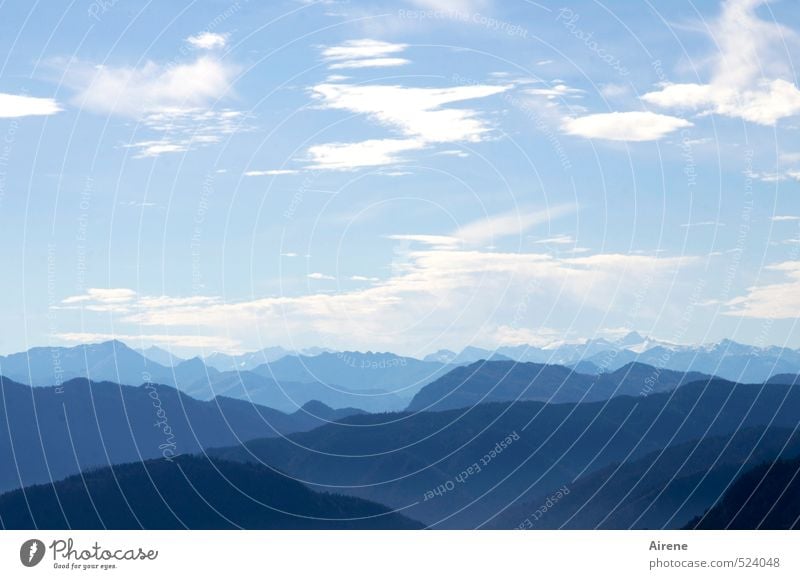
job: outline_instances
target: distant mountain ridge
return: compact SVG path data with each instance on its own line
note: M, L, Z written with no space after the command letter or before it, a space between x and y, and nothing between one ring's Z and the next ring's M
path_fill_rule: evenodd
M781 459L761 464L742 474L720 500L708 511L689 522L685 528L690 529L764 529L781 530L800 529L800 456L789 459Z
M165 453L171 456L199 451L205 448L236 444L255 438L283 435L313 428L330 421L336 421L358 410L333 410L319 403L309 404L292 414L230 398L219 397L209 401L196 400L169 386L151 384L128 386L105 382L93 382L80 378L71 380L58 387L31 387L0 378L0 491L63 478L87 468L159 457Z
M634 461L667 447L709 437L723 437L750 427L796 428L800 408L800 389L782 384L746 385L715 379L684 385L675 390L643 396L620 396L601 402L550 404L539 402L490 403L454 410L355 416L283 439L254 440L241 447L213 450L213 455L232 460L260 460L319 488L344 492L397 508L408 507L408 516L440 528L472 528L488 521L511 501L529 502L578 477L622 461ZM428 501L425 497L435 489L439 492ZM499 443L513 438L497 451ZM475 463L479 468L466 472Z
M479 403L516 401L567 402L589 402L603 400L622 395L644 395L671 390L687 383L711 380L711 376L695 372L679 372L659 369L639 363L630 363L615 371L598 375L584 374L563 366L531 363L483 361L457 368L421 389L408 406L409 411L434 411L468 407Z
M203 456L182 456L170 461L161 459L90 470L51 484L36 486L0 495L0 527L7 529L335 529L419 529L420 524L379 504L352 497L316 492L266 466L213 460Z
M58 384L77 377L134 385L149 381L172 386L201 399L209 399L222 394L291 412L312 400L319 400L333 407L353 407L372 412L396 411L406 407L421 389L440 380L453 370L485 359L492 362L513 361L566 367L580 374L596 376L596 383L604 384L620 370L633 364L647 364L665 375L674 372L714 375L737 382L758 383L800 375L800 351L777 347L756 348L727 340L708 346L679 346L649 339L634 332L615 340L599 338L579 343L536 347L523 345L490 350L470 346L459 352L443 350L420 359L383 352L333 352L315 347L293 352L279 347L233 356L217 353L201 358L182 359L156 346L135 350L117 340L71 347L39 347L23 352L0 357L0 374L20 383L42 386ZM572 380L567 380L555 400L575 400L575 396L562 398Z
M515 505L498 514L487 526L493 528L550 529L646 529L679 528L688 521L714 504L741 473L764 461L800 456L800 433L793 429L758 426L738 430L729 435L711 437L673 445L624 464L616 464L588 473L569 485L569 493L558 500L558 508L540 509L556 491L556 487L530 502Z
M661 368L685 372L694 371L717 376L729 380L748 383L763 382L776 374L791 373L800 374L800 350L775 346L759 347L742 344L726 339L714 344L696 346L671 344L644 337L634 331L616 340L602 338L592 339L579 343L537 347L526 345L498 348L496 352L518 361L573 366L582 362L588 362L597 366L601 372L613 371L634 361Z

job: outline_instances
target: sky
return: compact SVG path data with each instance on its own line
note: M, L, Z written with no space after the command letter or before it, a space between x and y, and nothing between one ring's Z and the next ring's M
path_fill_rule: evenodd
M0 353L118 338L134 346L158 345L181 353L242 352L273 346L391 351L418 357L442 348L527 344L542 346L638 331L656 339L691 345L729 339L755 345L800 347L800 138L800 92L795 62L800 44L800 13L790 0L745 0L620 3L463 0L234 2L205 0L185 5L128 0L76 1L59 7L15 0L0 3L0 238L5 279L0 297Z

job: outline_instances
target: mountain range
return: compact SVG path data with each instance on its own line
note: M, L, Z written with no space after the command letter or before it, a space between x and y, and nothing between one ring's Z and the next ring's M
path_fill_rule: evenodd
M545 367L562 366L582 376L540 376L522 398L546 400L548 388L556 401L579 401L586 384L593 384L587 400L602 398L609 384L617 384L617 375L643 364L657 368L658 382L643 389L667 388L700 375L712 375L739 382L765 382L778 376L800 375L800 351L775 346L758 348L726 340L707 346L679 346L649 339L633 332L615 340L599 338L577 343L559 343L544 347L506 346L491 350L469 346L458 353L444 349L419 359L383 352L333 352L317 347L292 352L277 346L238 355L219 353L185 359L159 347L133 349L118 340L70 347L36 347L24 352L0 357L0 374L17 382L37 386L53 386L77 377L137 386L147 381L172 386L206 401L220 395L235 397L291 413L314 399L335 408L354 407L370 412L397 411L408 407L421 390L426 389L424 396L415 400L410 408L418 408L437 388L447 393L453 387L450 371L479 361L532 363ZM439 407L467 404L468 390L482 379L480 373ZM502 392L523 370L514 370L491 393L487 400L508 400ZM636 387L637 381L630 376L620 393ZM687 380L673 381L671 371L686 374Z
M716 514L725 500L741 502L741 493L725 499L754 467L793 460L800 454L800 392L797 373L778 374L765 383L742 384L699 373L672 371L636 363L598 374L585 374L572 367L500 360L445 366L440 362L404 363L418 374L432 365L450 370L417 390L412 400L395 399L398 411L366 413L356 405L335 409L314 398L288 413L246 399L308 398L336 391L344 402L377 390L332 388L319 382L280 382L253 371L210 371L200 358L177 362L184 373L203 372L214 377L179 388L147 381L137 386L75 378L50 386L30 386L0 377L0 493L0 519L5 527L97 528L240 528L507 528L674 528L722 524ZM281 377L299 378L306 362L302 356L289 356L272 363ZM108 345L125 359L150 369L159 365L116 342ZM309 359L315 371L330 372L343 358L329 352ZM96 348L86 348L102 372L114 367ZM246 497L218 481L220 471L247 490ZM368 353L348 360L387 361L386 354ZM289 518L255 505L285 505ZM163 485L167 505L149 503ZM38 502L31 508L24 504L32 496ZM385 371L377 364L363 371ZM388 388L397 384L387 379L380 384ZM122 504L131 492L131 508ZM788 524L771 518L770 525Z
M319 403L311 403L292 414L234 399L221 397L208 401L197 400L169 386L151 384L128 386L107 382L95 382L80 378L71 380L58 387L30 387L0 377L0 492L18 487L58 480L86 469L146 459L197 452L206 448L235 444L266 436L278 436L309 429L360 411L352 409L334 410Z
M456 410L352 416L339 422L282 438L254 440L241 446L211 451L213 455L230 460L260 461L271 465L317 489L347 493L405 510L410 517L438 528L471 528L488 523L509 504L530 502L573 480L616 463L639 460L665 448L707 438L729 436L743 428L765 426L795 429L800 415L800 390L788 385L746 385L713 379L684 385L672 391L640 396L620 396L600 402L548 404L540 402L489 403Z
M770 529L775 530L800 529L800 457L763 463L753 468L737 479L714 506L701 515L691 520L685 528L690 529L713 529L717 530L730 529L744 530L753 529Z
M742 473L759 464L800 455L800 432L793 429L761 426L739 429L728 435L715 436L669 446L637 459L622 463L615 463L582 476L568 486L569 493L559 499L557 508L540 509L559 489L554 488L533 500L512 506L500 513L488 526L496 528L567 529L645 529L676 528L713 505Z
M545 402L588 402L608 399L620 395L643 395L670 390L687 383L707 380L712 377L696 372L682 372L658 369L644 364L632 362L615 371L597 375L583 374L564 366L514 362L477 362L468 366L458 367L424 387L417 393L409 405L407 410L443 410L472 406L480 403L535 400Z
M218 529L409 529L421 528L420 524L377 504L351 497L315 492L286 476L264 466L215 460L200 456L182 456L172 460L158 459L87 471L52 484L34 486L0 496L0 527L7 529Z

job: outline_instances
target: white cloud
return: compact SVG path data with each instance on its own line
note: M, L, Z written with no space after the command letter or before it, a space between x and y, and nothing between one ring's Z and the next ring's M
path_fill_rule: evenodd
M316 169L351 169L360 167L392 164L402 160L400 153L423 149L432 144L463 142L480 142L492 129L474 110L465 108L444 108L446 104L488 97L508 90L510 86L480 85L440 88L418 88L393 85L359 85L324 83L313 87L312 92L323 108L341 110L363 115L379 124L402 134L405 138L372 139L364 142L348 143L341 142L316 145L309 148L310 160Z
M435 153L436 155L447 156L453 156L462 158L466 158L470 156L468 152L458 149L451 149L449 150L445 150Z
M117 67L101 65L96 66L80 61L54 62L66 68L65 83L77 92L71 101L77 106L98 113L118 115L135 119L144 128L160 134L160 138L133 139L126 147L137 149L139 157L152 157L167 153L184 152L196 147L220 142L223 137L239 130L245 115L239 111L218 107L218 103L232 92L232 82L239 68L207 54L191 62L165 65L149 62L139 67Z
M800 221L800 216L788 215L776 215L771 217L771 221L775 222L796 221Z
M398 241L403 241L421 243L432 247L447 248L457 247L463 242L458 237L442 235L420 234L395 234L387 236L387 238Z
M670 258L642 255L603 254L563 259L540 253L511 253L433 247L418 251L409 251L387 279L348 291L288 296L277 296L227 303L215 297L178 298L141 296L113 311L115 328L130 324L140 327L170 328L170 334L180 334L182 329L208 328L207 334L227 336L241 342L265 340L275 343L336 343L341 346L374 348L380 346L402 349L416 348L426 341L443 338L458 343L500 326L533 327L529 318L519 319L520 304L534 300L538 307L527 310L533 314L552 311L556 308L590 310L604 317L617 312L623 317L638 287L647 279L650 289L647 297L655 303L676 291L671 281L676 271L692 263L691 258Z
M750 318L773 319L797 319L800 308L800 264L796 260L772 265L764 269L774 272L781 272L787 279L783 282L749 287L745 295L733 299L727 302L729 309L725 314L729 315Z
M679 225L683 228L704 227L721 227L725 225L725 224L718 221L710 220L706 220L708 221L689 222Z
M789 169L778 172L769 172L771 173L749 171L745 173L749 178L757 179L763 182L771 183L775 183L790 180L800 181L800 170L793 169Z
M395 129L410 137L415 137L429 143L468 141L478 143L491 128L479 117L476 111L468 109L446 109L444 105L467 100L479 99L502 93L512 87L492 85L474 85L443 88L419 88L394 85L366 85L323 84L313 87L313 92L321 101L324 108L343 110L365 115L381 124Z
M506 237L522 235L526 231L532 228L576 211L576 206L572 204L563 204L543 210L525 208L489 216L466 224L460 227L450 235L410 234L397 234L386 236L390 239L401 241L415 242L438 249L447 250L470 246L481 246Z
M330 69L347 69L370 68L385 68L405 65L409 63L409 60L401 58L372 58L370 59L363 59L343 61L334 63L329 66Z
M162 141L136 141L124 146L127 148L137 149L137 158L157 157L166 153L172 153L185 152L189 150L190 144L188 141L172 142L166 140Z
M96 306L117 306L132 303L137 296L137 291L126 288L89 288L85 294L78 295L65 298L61 303L66 306L70 306L76 304L90 303Z
M370 277L358 275L354 275L350 277L350 280L355 281L366 281L375 282L380 281L380 279L376 277Z
M361 142L351 143L330 143L311 146L308 150L311 163L310 168L317 169L340 170L349 170L357 168L395 164L404 160L401 153L423 149L426 145L423 141L412 139L374 139Z
M52 98L46 98L32 97L24 95L17 95L4 93L0 93L0 118L16 118L30 116L46 116L55 114L63 110L59 104Z
M570 87L562 83L558 83L548 88L527 89L523 92L532 96L543 96L550 100L557 99L562 99L571 97L576 98L580 98L585 92L584 90Z
M213 56L202 56L189 63L161 65L151 61L140 67L115 67L103 65L94 66L79 62L70 63L66 75L67 83L77 91L74 100L75 104L95 112L117 114L138 118L155 113L167 115L177 111L188 111L206 107L229 93L237 68L232 66Z
M779 119L800 114L800 91L792 81L794 77L785 49L786 41L796 40L796 33L776 23L761 20L755 11L767 0L729 0L724 3L721 15L712 28L713 39L719 47L719 53L713 57L713 71L708 84L691 83L663 84L660 90L647 93L642 97L646 102L666 108L691 109L703 114L715 113L764 125L774 125Z
M251 177L266 176L270 176L291 175L299 173L299 170L286 169L274 169L270 170L258 170L246 171L243 176Z
M314 272L307 275L308 278L316 280L335 280L336 278L337 277L318 272Z
M571 245L577 242L576 241L575 238L569 235L563 234L559 234L554 236L542 239L535 241L536 244L561 245Z
M576 209L575 204L565 204L541 210L522 209L492 216L466 225L458 229L452 236L469 245L479 245L509 236L518 236L535 226L545 223L567 214L574 213Z
M759 81L751 88L728 88L711 85L687 84L667 84L659 91L645 94L642 98L649 103L666 108L678 108L693 109L702 113L714 112L721 115L740 118L763 125L773 125L782 118L797 115L800 111L800 90L793 84L781 79L769 81Z
M692 126L691 122L681 118L648 112L627 112L599 113L575 118L568 118L563 120L562 129L568 134L590 138L624 141L648 141L657 140L674 131L681 128Z
M409 63L409 60L392 55L403 52L407 48L406 44L394 43L370 39L349 40L340 45L327 47L322 50L323 59L329 62L329 69L346 69L401 66Z
M186 42L195 48L204 50L219 49L224 48L227 43L228 35L226 34L208 32L204 32L199 34L191 36L186 39Z
M365 58L376 58L404 51L408 45L368 39L346 41L342 45L328 47L324 48L322 52L323 58L327 60L349 60Z

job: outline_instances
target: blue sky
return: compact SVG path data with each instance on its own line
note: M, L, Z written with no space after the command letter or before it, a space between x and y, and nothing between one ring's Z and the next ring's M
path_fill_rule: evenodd
M796 68L800 14L788 0L601 4L593 1L548 3L477 0L411 0L404 2L195 2L188 7L122 0L73 3L62 10L16 1L0 5L0 235L6 279L0 299L1 351L118 337L136 346L155 344L185 352L240 351L269 346L386 350L418 356L440 348L569 341L635 331L675 343L700 343L729 338L748 343L800 346L796 317L800 307L800 97Z

